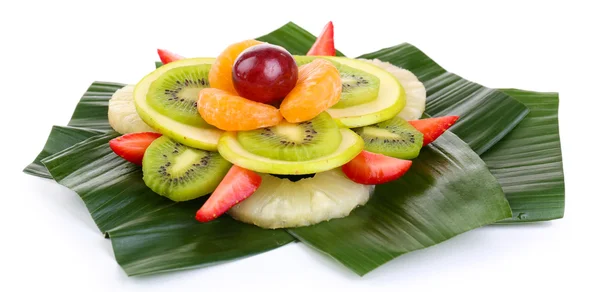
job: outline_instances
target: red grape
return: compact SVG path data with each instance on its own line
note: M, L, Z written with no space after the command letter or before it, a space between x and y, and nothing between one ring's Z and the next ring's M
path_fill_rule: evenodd
M281 47L268 44L261 44L249 48L245 50L239 55L234 64L232 71L232 77L234 86L239 95L245 98L262 103L270 104L281 100L293 89L296 84L298 76L298 68L291 54Z

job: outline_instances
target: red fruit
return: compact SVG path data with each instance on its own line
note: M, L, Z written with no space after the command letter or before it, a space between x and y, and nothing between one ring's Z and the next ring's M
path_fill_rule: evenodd
M135 164L142 165L142 161L144 154L146 150L153 141L163 135L152 132L141 132L135 133L126 134L122 136L112 139L109 143L110 148L118 155L126 160Z
M237 58L232 69L232 78L235 89L240 96L258 102L269 104L282 100L295 87L298 77L298 67L294 59L290 53L281 47L268 44L261 44L245 49Z
M342 166L342 170L348 178L357 183L371 185L381 184L395 180L399 178L407 172L412 165L412 161L408 160L403 160L363 150L361 153L348 163Z
M430 118L425 119L409 121L409 123L423 134L423 146L424 146L434 141L456 122L459 118L459 116L446 116L442 117Z
M306 55L311 56L335 56L336 54L334 43L334 30L333 25L331 21L329 21L324 28L320 35Z
M158 54L160 59L163 64L167 64L171 62L179 60L184 59L184 57L180 55L174 53L167 50L161 49L157 49Z
M254 193L258 189L263 179L255 172L234 165L228 172L219 185L200 209L196 212L196 219L201 222L207 222L216 219L227 211L232 207L245 199Z

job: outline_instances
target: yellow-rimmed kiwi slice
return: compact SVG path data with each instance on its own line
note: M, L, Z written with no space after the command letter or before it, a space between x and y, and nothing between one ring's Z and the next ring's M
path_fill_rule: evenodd
M329 154L337 149L342 139L339 129L335 121L325 112L310 120L296 124L283 122L275 126L248 131L238 132L237 139L241 146L248 151L254 154L265 157L279 160L290 161L305 161Z
M163 75L176 68L183 67L210 64L214 62L214 58L190 58L172 62L160 67L143 78L135 87L133 93L133 97L136 110L139 115L146 124L164 135L169 137L178 142L191 147L212 151L216 151L219 138L223 131L209 125L201 126L195 126L183 123L159 112L149 105L146 98L150 87L152 83Z
M229 162L219 155L219 153L192 148L172 140L165 136L163 136L152 142L145 152L142 163L143 179L146 185L155 192L174 201L185 201L194 199L208 194L215 190L231 166Z
M302 161L289 161L269 158L252 153L246 150L239 142L237 137L239 133L233 132L227 132L222 135L219 141L218 148L219 153L226 159L235 165L255 171L264 173L290 175L298 175L316 173L332 169L343 165L351 160L362 151L364 144L362 139L350 129L343 128L339 130L342 136L342 140L338 147L333 153L308 160Z
M340 100L331 108L343 108L363 104L371 101L377 98L379 91L380 82L378 77L361 70L345 65L340 65L338 68L342 82L342 92Z
M372 101L378 97L380 82L378 77L359 69L328 59L338 70L342 83L342 93L339 101L331 108L343 108L358 105ZM310 63L315 59L320 57L308 56L293 56L298 66Z
M201 89L209 87L208 76L211 66L210 64L198 64L200 65L185 66L177 67L167 71L152 82L148 90L146 97L148 104L157 111L162 114L182 123L197 126L203 126L207 124L201 117L198 112L197 107L198 94Z
M355 129L356 133L360 135L365 144L365 150L372 152L402 159L411 159L418 156L422 147L423 139L423 134L416 129L406 121L398 117L393 118L373 125Z
M352 128L361 127L373 124L387 120L397 115L404 107L406 103L405 91L402 86L395 77L383 69L363 61L359 60L341 57L323 57L329 60L336 62L342 65L347 66L364 71L377 77L380 82L378 94L374 100L360 104L355 105L342 108L331 108L326 111L342 126Z

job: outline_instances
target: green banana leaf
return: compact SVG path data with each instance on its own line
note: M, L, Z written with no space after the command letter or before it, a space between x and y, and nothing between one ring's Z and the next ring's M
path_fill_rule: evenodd
M558 122L558 94L526 91L514 89L504 89L503 91L526 105L530 110L528 116L511 132L489 150L481 156L488 166L490 170L500 183L513 211L513 218L501 222L506 223L525 222L557 219L563 217L565 204L565 190Z
M225 216L206 224L199 224L193 216L203 203L206 198L182 203L175 203L152 192L143 182L141 168L124 160L113 153L108 144L109 140L119 135L115 132L92 137L65 150L41 160L57 182L78 193L84 202L99 229L111 238L116 259L128 275L137 275L192 268L256 254L273 249L291 242L295 239L283 230L267 230L239 222Z
M197 267L266 251L291 242L293 238L282 230L267 230L235 221L226 215L209 224L198 224L194 219L195 212L203 203L202 199L184 203L175 203L153 193L143 182L140 168L121 159L108 146L108 141L119 134L110 133L92 137L67 149L41 160L57 182L77 192L85 203L100 230L110 236L117 261L130 276ZM498 184L477 155L463 141L448 132L432 145L424 149L405 178L377 188L371 201L364 207L358 208L348 218L339 219L309 227L290 230L291 234L303 241L326 252L361 275L401 254L435 244L471 229L511 217L510 209ZM338 243L342 250L331 250Z
M452 131L469 144L472 149L480 155L509 133L529 112L526 106L502 92L484 87L480 85L466 80L445 70L417 48L409 44L402 44L360 56L359 58L376 59L388 62L411 71L423 82L427 90L427 98L426 113L431 116L458 115L462 118L452 127ZM308 32L295 24L291 22L264 36L257 38L259 40L282 46L293 54L306 54L314 42L316 38Z
M113 93L124 86L124 84L109 82L94 82L88 89L80 100L67 126L93 129L103 131L112 131L112 128L109 123L107 118L108 106L108 102Z
M41 162L42 159L72 146L88 138L102 133L102 131L92 129L68 127L54 126L42 151L38 155L33 162L26 167L23 171L28 174L40 177L52 179L52 177L45 167Z
M49 136L43 149L31 164L26 167L23 171L31 175L46 178L52 178L41 161L44 158L69 147L90 137L112 130L108 120L108 102L113 93L124 86L124 84L109 82L93 82L79 101L69 122L68 127L54 126Z
M469 230L511 217L511 210L499 184L486 167L485 163L466 144L449 131L431 145L424 148L418 158L414 160L410 171L400 179L377 187L371 199L366 205L355 210L346 218L333 220L308 227L289 229L289 232L302 242L330 256L360 275L364 275L381 265L403 254L437 244Z

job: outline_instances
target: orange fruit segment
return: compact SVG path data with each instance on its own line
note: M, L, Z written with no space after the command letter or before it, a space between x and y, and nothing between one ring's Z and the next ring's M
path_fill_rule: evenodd
M274 126L281 122L283 118L279 110L273 106L249 100L217 88L205 88L200 91L198 102L198 110L202 118L208 123L222 130L229 131L246 131L266 127Z
M298 71L298 80L296 86L292 90L285 98L281 104L280 109L282 115L288 122L297 123L312 119L338 102L341 96L342 84L339 72L331 62L323 59L317 59L309 63L300 67Z
M209 72L209 83L212 88L218 88L237 95L237 93L234 87L232 79L232 68L236 59L245 49L263 43L255 40L246 40L231 45L226 48L216 59L214 63L213 63Z

